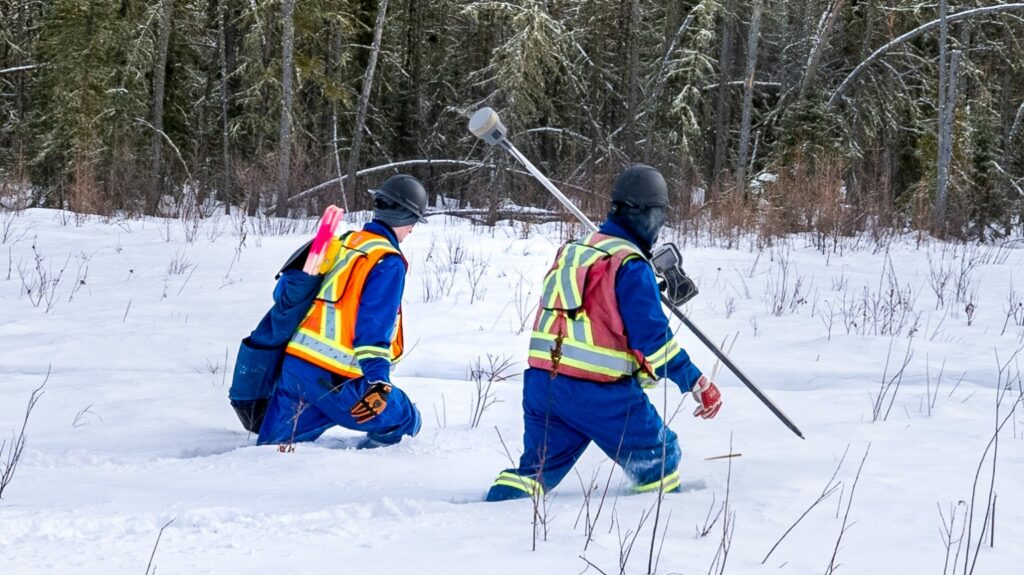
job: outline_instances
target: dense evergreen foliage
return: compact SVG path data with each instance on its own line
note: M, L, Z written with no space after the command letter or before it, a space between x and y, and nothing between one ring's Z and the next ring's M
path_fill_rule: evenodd
M461 0L294 0L293 17L287 18L280 0L0 0L0 195L26 203L89 212L166 213L221 202L251 210L318 210L325 201L365 207L363 190L394 171L378 170L294 199L302 191L356 170L407 160L459 160L410 168L437 193L495 211L504 201L550 207L553 203L500 154L485 148L466 132L466 115L484 104L500 110L517 145L591 211L600 211L609 178L629 162L645 161L663 168L673 183L679 221L725 222L730 228L772 225L775 232L808 229L844 234L872 226L946 227L952 233L985 238L1004 235L1020 225L1024 183L1024 5L991 0L951 3L946 34L937 25L900 43L859 69L876 48L941 16L939 3L838 0L546 0L469 1ZM932 219L941 151L941 116L951 122L947 223ZM949 61L950 114L940 115L940 53ZM290 122L282 121L284 77L291 78ZM999 5L1007 8L957 18L965 10ZM353 134L362 123L362 143L353 155ZM290 152L285 166L278 166L282 141ZM376 22L384 22L378 44L373 41Z

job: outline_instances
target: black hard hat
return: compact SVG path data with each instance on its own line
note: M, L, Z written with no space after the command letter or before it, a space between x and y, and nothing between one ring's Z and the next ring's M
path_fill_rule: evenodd
M669 201L667 184L661 173L653 167L643 164L635 164L625 169L616 180L612 190L611 198L613 202L637 208L658 207L667 208Z
M427 221L425 216L428 202L428 195L422 184L415 178L409 175L400 174L390 177L384 181L379 188L369 190L375 200L375 217L393 226L407 225Z

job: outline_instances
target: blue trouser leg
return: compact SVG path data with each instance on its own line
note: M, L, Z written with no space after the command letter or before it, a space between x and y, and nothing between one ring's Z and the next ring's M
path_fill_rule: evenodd
M370 438L386 444L399 442L404 435L414 436L419 430L421 422L420 414L404 391L393 385L385 410L379 415L364 423L357 423L349 412L368 390L369 385L363 377L350 380L319 398L314 405L336 424L346 428L366 432Z
M677 435L667 428L646 394L636 382L628 380L606 384L567 378L556 390L561 397L560 405L568 405L571 397L577 400L566 409L562 409L561 414L567 423L588 436L611 458L618 463L636 484L638 490L649 490L644 487L656 488L664 473L666 491L674 490L678 482L677 468L680 457Z
M385 444L398 443L404 435L414 436L419 430L421 421L418 411L403 391L393 386L384 412L363 424L357 423L349 411L370 387L363 378L348 380L332 377L330 373L300 359L289 356L283 362L280 376L260 431L259 444L287 442L292 440L294 428L294 441L312 441L334 425L365 432L374 440Z
M314 441L335 423L314 405L311 398L306 396L294 380L286 377L282 373L269 403L257 441L259 445L290 442Z
M641 388L635 381L625 380L614 383L598 383L562 376L551 380L546 372L530 369L524 375L524 452L517 469L504 471L488 492L487 501L495 501L528 496L536 489L548 490L560 483L592 439L611 458L622 466L629 477L636 482L638 491L656 490L664 484L665 492L679 488L677 468L680 455L676 434L667 428Z
M532 398L524 394L524 451L520 459L518 468L504 470L490 489L486 497L486 501L500 501L525 497L548 490L560 483L590 443L590 439L567 425L550 409L537 410Z

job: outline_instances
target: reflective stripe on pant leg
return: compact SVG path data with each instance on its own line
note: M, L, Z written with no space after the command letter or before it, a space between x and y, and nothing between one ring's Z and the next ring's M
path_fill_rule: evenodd
M680 486L680 480L679 471L677 470L665 476L663 480L657 480L646 484L638 485L633 488L634 493L645 493L659 490L663 493L672 491Z
M503 486L518 489L526 493L531 496L538 495L543 496L544 492L543 486L535 480L529 477L521 476L511 472L507 471L500 473L493 486Z

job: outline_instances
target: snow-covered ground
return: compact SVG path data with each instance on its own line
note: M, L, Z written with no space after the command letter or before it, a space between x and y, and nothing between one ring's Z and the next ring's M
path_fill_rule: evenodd
M808 439L795 438L729 372L719 374L725 406L715 421L695 421L688 397L671 423L682 443L684 492L665 497L655 524L656 495L629 496L621 474L593 447L546 503L546 528L532 549L534 508L529 500L487 505L480 500L498 471L510 464L498 432L515 458L521 448L520 378L493 384L498 402L484 412L479 427L469 427L475 385L467 379L471 362L510 359L521 372L538 285L561 238L558 225L478 227L438 216L416 229L404 246L412 263L404 304L410 355L393 374L426 416L422 434L393 448L356 452L350 431L336 430L290 454L255 445L225 401L237 344L269 306L276 268L306 236L310 223L281 236L237 218L211 218L195 229L177 220L80 221L57 211L34 210L0 216L0 435L20 427L29 393L51 375L28 425L28 445L0 504L0 573L144 573L163 525L153 564L161 573L330 572L433 573L647 573L653 533L657 573L707 573L719 551L726 523L732 533L725 573L823 573L833 561L843 573L954 573L967 572L1011 573L1024 563L1024 490L1024 417L1010 416L998 443L994 545L987 530L974 564L988 502L993 451L981 466L970 534L964 533L957 564L944 569L943 518L955 513L952 565L980 462L996 425L999 382L1013 381L999 412L1003 417L1020 395L1016 353L1023 341L1024 307L1013 315L1024 290L1024 250L983 246L956 247L902 238L880 251L863 242L826 258L801 237L760 251L744 240L740 249L684 246L685 269L698 279L702 294L687 307L693 320L716 339L728 339L732 357L800 426ZM649 392L670 417L684 397L672 384ZM703 370L711 372L712 355L684 331L679 338ZM803 518L762 565L769 550L826 489L835 472L834 491ZM884 394L879 421L871 421L882 381L892 382ZM588 546L587 515L596 523ZM731 451L741 457L705 460Z

